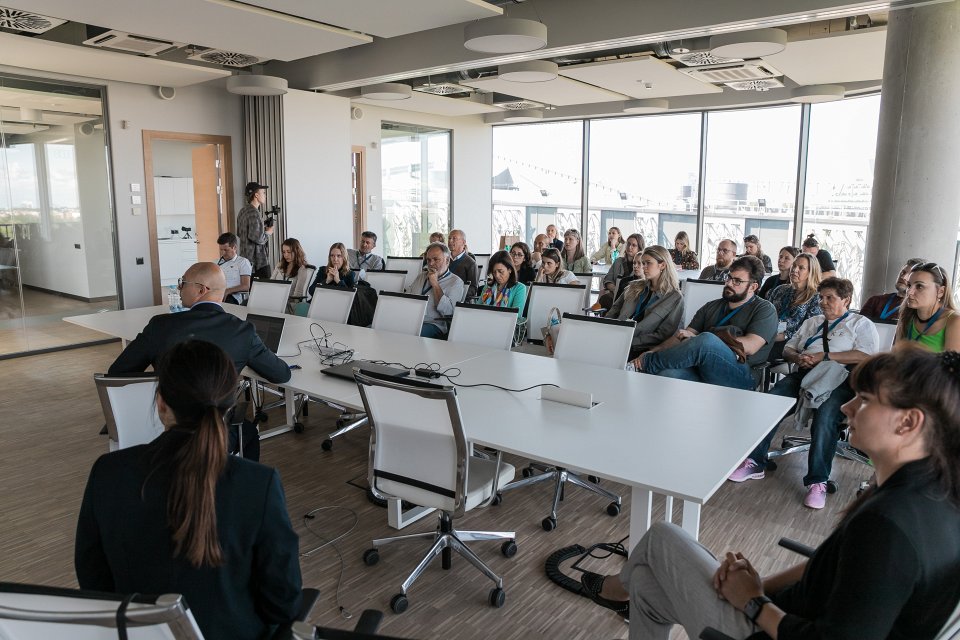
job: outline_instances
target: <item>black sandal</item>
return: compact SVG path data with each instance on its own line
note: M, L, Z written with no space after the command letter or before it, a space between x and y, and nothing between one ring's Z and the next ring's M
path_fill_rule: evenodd
M581 585L583 593L597 604L603 607L610 609L619 614L627 616L629 612L629 601L615 601L604 598L600 594L606 576L584 570L581 576Z

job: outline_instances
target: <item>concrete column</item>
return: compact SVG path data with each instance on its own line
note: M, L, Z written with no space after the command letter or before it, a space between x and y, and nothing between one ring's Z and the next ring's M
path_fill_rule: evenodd
M863 299L878 292L890 290L899 270L908 258L916 256L941 263L949 274L953 271L960 211L960 52L960 0L891 11L887 32L871 212L866 248Z

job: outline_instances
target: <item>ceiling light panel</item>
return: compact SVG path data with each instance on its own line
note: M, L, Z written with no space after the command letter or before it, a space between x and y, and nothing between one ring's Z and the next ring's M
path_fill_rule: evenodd
M464 47L472 51L499 54L528 52L540 49L547 45L547 27L543 23L526 19L499 17L468 23L464 28Z
M561 76L565 76L630 97L643 99L675 96L720 93L721 89L698 81L679 72L670 64L649 56L561 67L560 72ZM650 83L651 88L647 89L645 83Z
M319 2L315 0L248 0L249 4L300 17L337 26L380 37L386 38L502 15L502 9L492 4L478 0L403 0L401 11L391 11L392 6L396 4L396 0L352 0L336 2Z
M882 79L885 50L886 28L879 27L835 34L790 42L784 52L764 58L800 85L839 83L878 80Z
M93 24L163 40L186 42L213 48L244 53L266 59L289 61L371 42L372 37L232 0L125 0L121 11L112 1L78 2L74 0L3 0L5 5L87 24Z
M562 76L551 82L523 83L512 82L497 78L486 78L462 82L467 85L486 92L495 92L536 101L544 104L565 105L606 102L624 99L624 95Z
M710 37L710 52L717 56L731 58L752 59L779 53L785 49L787 42L787 31L776 28L759 29L718 34Z

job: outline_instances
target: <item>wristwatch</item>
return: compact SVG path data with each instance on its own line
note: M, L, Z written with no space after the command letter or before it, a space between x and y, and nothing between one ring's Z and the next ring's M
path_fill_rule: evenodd
M753 598L746 603L743 612L750 621L751 623L755 623L762 610L763 606L772 602L770 598L764 595Z

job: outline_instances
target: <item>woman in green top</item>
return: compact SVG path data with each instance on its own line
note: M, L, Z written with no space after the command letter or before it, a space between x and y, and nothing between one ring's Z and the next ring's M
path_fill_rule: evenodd
M895 342L917 341L932 352L952 351L960 349L960 321L945 270L934 262L915 265L910 273L908 289L900 315L896 335Z
M489 260L487 274L487 283L480 293L480 304L499 307L516 308L518 316L522 316L527 298L527 287L518 281L517 271L509 253L502 250L493 254Z
M563 268L575 274L592 272L592 267L589 258L586 256L581 237L579 233L576 229L567 229L564 234L564 248L562 252L563 262Z

